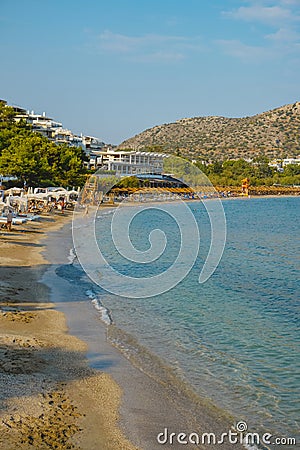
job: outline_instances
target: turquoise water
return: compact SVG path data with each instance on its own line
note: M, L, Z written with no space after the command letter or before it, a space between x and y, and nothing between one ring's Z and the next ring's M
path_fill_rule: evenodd
M300 265L299 232L300 198L264 198L260 199L237 199L223 202L227 223L227 242L221 263L211 278L201 286L198 282L198 276L209 247L210 229L203 205L195 201L189 205L200 225L201 235L201 247L198 260L187 277L173 289L159 296L146 299L131 299L118 297L102 292L101 297L104 303L111 311L113 319L117 326L134 336L139 342L174 368L179 376L193 387L201 396L211 399L214 403L230 412L238 419L247 420L250 430L263 429L276 434L295 436L298 430L300 373L299 348L299 269ZM143 250L149 246L148 235L155 228L161 228L166 234L168 243L165 254L154 264L132 264L117 255L110 238L110 225L111 215L102 216L97 222L97 234L102 243L102 249L111 264L124 273L142 277L158 273L169 266L179 248L179 231L175 221L154 209L137 215L130 230L132 242L138 249Z

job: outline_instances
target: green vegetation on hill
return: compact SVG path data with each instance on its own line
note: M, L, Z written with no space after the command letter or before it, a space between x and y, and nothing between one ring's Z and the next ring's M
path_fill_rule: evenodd
M254 158L260 156L272 158L296 157L300 152L300 101L255 116L242 118L208 117L199 117L182 119L173 123L156 126L141 133L123 142L118 148L128 148L142 150L167 152L183 156L190 159L217 160L226 160L236 158Z
M4 176L16 176L20 184L26 183L29 186L43 186L52 185L68 187L77 186L81 186L85 183L86 177L86 171L83 166L85 158L85 154L81 148L75 147L70 147L65 144L57 145L41 135L32 132L31 127L22 122L17 123L13 120L15 114L13 108L5 106L0 101L0 174Z
M292 164L286 166L284 172L280 174L275 168L268 166L268 159L264 157L258 157L251 164L242 159L236 160L229 160L222 163L220 162L216 162L212 164L206 165L199 163L196 164L209 178L213 185L226 187L227 186L240 186L243 179L246 177L250 179L251 186L270 186L278 184L278 185L287 186L300 185L300 165Z

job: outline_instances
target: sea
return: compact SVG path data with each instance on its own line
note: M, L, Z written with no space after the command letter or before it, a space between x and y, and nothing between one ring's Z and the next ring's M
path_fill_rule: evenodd
M130 354L126 343L130 335L135 346L147 351L147 365L151 356L162 361L182 383L186 384L199 396L206 399L231 414L237 421L244 420L251 431L262 430L277 436L295 437L299 432L300 407L299 402L300 370L299 295L300 242L299 237L300 209L300 197L279 197L275 198L245 198L225 199L222 203L226 219L227 239L221 260L215 271L205 283L199 283L199 276L210 247L211 227L204 203L215 200L192 201L187 204L199 227L201 236L199 253L188 274L173 288L148 298L134 298L113 294L92 282L85 293L98 310L108 327L114 326L119 330L118 337L110 337L122 352ZM111 234L111 225L114 209L108 209L96 216L95 232L97 241L109 264L127 277L152 277L169 268L179 252L181 235L176 218L177 203L170 205L174 214L167 214L153 205L145 210L139 205L135 207L137 212L128 229L132 245L141 252L149 249L149 237L153 230L162 230L167 238L163 254L152 263L130 262L117 252ZM139 358L139 364L143 365L143 358ZM94 250L90 248L92 258Z

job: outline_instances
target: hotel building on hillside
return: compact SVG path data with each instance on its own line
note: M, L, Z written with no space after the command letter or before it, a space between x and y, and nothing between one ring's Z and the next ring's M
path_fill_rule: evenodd
M121 176L125 176L143 174L163 174L163 160L169 156L161 153L135 151L115 150L114 146L108 145L93 136L76 135L70 130L63 128L62 123L58 122L47 116L45 112L41 114L35 114L34 111L28 111L21 107L17 106L12 106L16 114L14 120L18 122L24 121L32 126L32 130L43 135L56 144L64 144L81 147L89 157L89 162L85 165L90 169L100 169L106 172L112 172ZM8 105L5 100L0 100L4 105Z
M99 151L106 147L106 144L95 137L74 134L72 131L64 128L61 122L58 122L47 116L45 112L41 114L35 114L34 111L29 111L19 106L12 106L16 114L14 120L17 122L24 121L31 126L33 131L43 135L55 143L60 144L67 144L67 145L80 147L88 154L95 150L95 151ZM8 106L6 100L0 100L1 103Z

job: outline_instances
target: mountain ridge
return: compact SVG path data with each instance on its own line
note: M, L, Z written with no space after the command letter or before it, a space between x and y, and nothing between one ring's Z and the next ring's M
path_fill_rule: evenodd
M300 102L295 102L256 115L239 118L230 118L222 116L207 116L179 119L175 122L154 126L124 141L119 145L117 149L131 148L137 150L164 151L178 154L193 159L216 159L253 158L260 156L272 158L294 157L300 154Z

